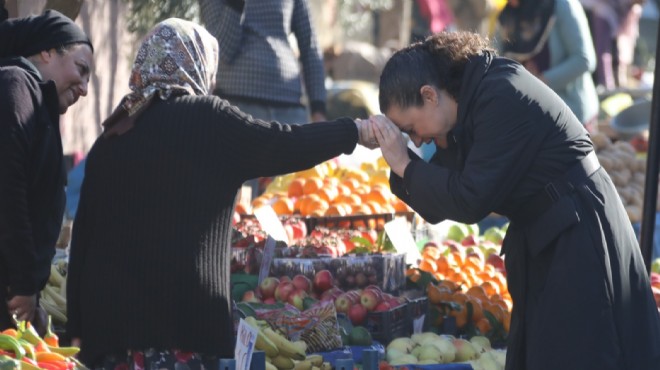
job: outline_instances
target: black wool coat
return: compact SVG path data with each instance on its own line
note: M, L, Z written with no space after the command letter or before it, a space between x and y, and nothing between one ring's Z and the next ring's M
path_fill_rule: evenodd
M660 318L654 302L640 249L629 220L609 175L601 168L572 192L561 197L537 218L520 221L518 217L528 206L528 202L550 182L558 178L594 149L587 132L558 95L514 61L486 54L471 59L466 68L458 101L458 117L456 127L450 132L448 149L439 149L429 163L416 159L406 168L403 179L393 174L390 180L392 191L432 224L447 219L474 224L493 211L512 218L503 246L509 288L514 303L507 355L507 370L659 369L660 365Z
M66 179L59 123L59 103L55 85L52 81L44 82L35 67L24 58L0 59L0 330L12 324L7 312L6 299L14 295L35 295L44 287L50 274L50 267L61 226L65 202L64 190Z

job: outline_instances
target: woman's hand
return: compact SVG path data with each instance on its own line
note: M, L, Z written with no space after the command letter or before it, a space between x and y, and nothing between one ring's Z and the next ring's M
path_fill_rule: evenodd
M406 139L400 131L399 128L384 115L375 115L370 117L370 123L382 152L383 156L391 168L399 177L403 177L405 169L410 162L407 150L407 143Z
M359 119L355 119L354 121L356 125L358 130L359 138L358 143L361 145L366 147L370 149L374 149L378 147L378 143L374 133L369 122L370 121L366 121Z

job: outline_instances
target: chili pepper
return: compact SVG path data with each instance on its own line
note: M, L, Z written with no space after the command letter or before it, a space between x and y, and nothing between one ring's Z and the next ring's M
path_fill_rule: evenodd
M18 335L18 333L16 329L12 328L9 328L2 331L2 334L8 335L14 337L15 339Z
M59 354L51 352L37 352L36 354L36 358L37 362L52 362L61 361L66 362L67 359L63 356Z
M58 347L48 346L48 347L51 353L52 352L57 353L62 355L65 357L70 357L75 355L80 351L80 347Z
M62 370L62 368L55 364L47 362L38 362L38 366L43 369L48 370Z
M47 345L44 341L39 335L34 328L29 322L25 321L19 321L18 326L19 338L25 340L34 346L36 352L50 352Z
M21 369L20 362L11 357L4 355L0 355L0 370L16 370Z
M33 360L36 360L36 354L34 346L23 339L18 339L19 344L20 344L25 351L25 356Z
M16 359L20 360L25 355L25 351L21 345L18 340L10 336L4 334L0 334L0 349L9 350L14 352Z
M25 370L40 370L40 368L37 363L37 362L27 357L23 357L21 360L21 368Z
M51 315L48 315L47 330L47 331L43 338L46 343L50 346L54 347L58 347L59 345L59 340L58 336L54 333L52 331L52 320Z

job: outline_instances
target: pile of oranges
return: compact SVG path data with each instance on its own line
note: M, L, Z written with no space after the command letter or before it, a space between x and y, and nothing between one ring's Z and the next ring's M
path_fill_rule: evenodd
M359 168L340 168L336 167L329 171L302 171L289 178L285 185L280 189L262 194L253 200L251 205L252 209L269 204L278 215L299 215L305 217L327 217L382 214L402 212L410 212L410 208L406 204L391 193L387 177L382 169L370 171ZM238 205L237 212L244 214L249 214L251 210Z
M438 248L426 248L422 254L423 258L419 265L419 270L411 269L406 272L413 281L420 270L427 272L434 276L439 283L429 283L426 288L429 301L433 309L437 310L433 325L440 326L445 318L449 316L456 318L456 326L460 330L470 324L475 326L482 335L486 335L494 330L493 323L484 312L489 312L508 334L510 324L512 303L504 274L496 269L493 265L487 263L481 258L448 249L443 251ZM469 318L466 306L467 301L472 305L472 314ZM455 309L446 309L451 306Z

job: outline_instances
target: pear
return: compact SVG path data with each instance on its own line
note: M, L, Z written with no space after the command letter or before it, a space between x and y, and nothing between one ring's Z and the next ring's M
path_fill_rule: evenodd
M492 355L496 360L498 364L502 370L505 366L506 360L506 350L498 349L490 351Z
M439 337L436 341L430 343L437 348L438 348L442 356L443 363L450 363L454 361L456 357L456 349L451 340L443 337Z
M417 358L409 354L404 354L397 358L396 358L389 362L391 366L398 366L412 364L417 364L418 361Z
M470 341L475 348L478 353L483 353L491 350L492 349L490 341L487 337L483 336L473 336L470 340Z
M476 360L479 356L475 348L472 343L464 339L458 338L453 340L453 344L456 349L456 354L455 361L460 362L472 360Z
M394 359L406 354L406 353L403 352L395 348L391 348L393 349L388 349L386 353L386 359L389 363L390 362Z
M480 366L483 370L499 370L504 368L500 366L495 358L490 352L485 352L487 353L482 353L478 360L476 361Z
M421 361L425 361L427 360L434 361L434 363L441 363L443 362L441 350L432 344L426 344L419 347L422 349L419 351L418 360Z
M396 349L405 354L409 354L412 350L414 348L414 344L415 344L410 338L406 337L401 337L393 339L389 344L388 343L387 349Z

